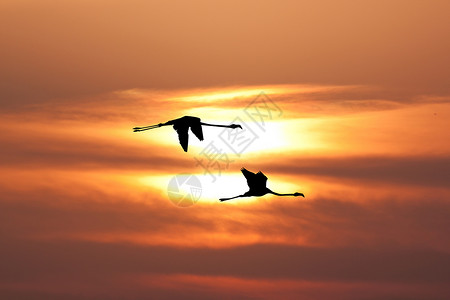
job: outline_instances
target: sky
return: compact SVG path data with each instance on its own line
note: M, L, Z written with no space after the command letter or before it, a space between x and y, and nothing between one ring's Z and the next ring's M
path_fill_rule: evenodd
M448 299L450 295L450 134L450 5L449 1L163 1L73 0L61 1L1 0L0 5L0 129L0 299L256 299ZM171 126L133 134L132 128L165 122L185 115L198 116L205 122L216 124L240 123L244 129L204 128L205 141L199 141L191 134L188 153L183 151ZM240 168L266 173L269 188L279 193L303 192L306 198L266 196L221 202L217 199L242 194L248 189ZM199 179L196 201L181 206L170 183L181 174ZM190 190L185 185L180 193L185 196Z

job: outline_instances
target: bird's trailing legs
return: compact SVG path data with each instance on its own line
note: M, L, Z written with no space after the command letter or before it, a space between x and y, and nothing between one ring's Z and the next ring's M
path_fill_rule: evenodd
M241 197L245 197L244 193L243 195L235 196L236 197L225 198L221 198L219 199L221 202L237 198Z
M161 127L162 126L167 125L165 124L160 123L156 125L152 125L140 127L135 127L133 128L133 132L138 132L147 130Z

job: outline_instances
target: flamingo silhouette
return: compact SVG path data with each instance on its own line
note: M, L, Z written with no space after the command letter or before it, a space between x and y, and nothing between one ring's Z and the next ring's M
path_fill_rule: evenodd
M242 168L241 171L245 177L247 181L249 187L249 191L241 195L229 198L223 198L219 199L221 202L241 197L247 197L254 196L258 197L270 193L279 196L300 196L304 197L304 193L298 193L298 192L291 194L281 194L274 192L265 186L267 182L267 178L260 170L257 174L251 172L244 168Z
M134 127L133 130L134 132L138 132L161 127L164 126L172 125L178 135L180 145L181 145L186 153L188 149L188 143L189 137L188 132L189 128L200 141L203 141L202 125L209 126L220 127L233 128L240 128L242 129L241 125L234 124L226 125L222 125L210 124L202 122L200 118L196 117L188 116L184 116L177 119L171 120L165 123L160 123L156 125L153 125L141 127Z

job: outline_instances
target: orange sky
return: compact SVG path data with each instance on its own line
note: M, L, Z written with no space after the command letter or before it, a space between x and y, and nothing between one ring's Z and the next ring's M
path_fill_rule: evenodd
M447 1L325 1L318 3L311 1L216 1L38 1L1 1L0 106L0 192L0 298L23 299L135 299L210 298L303 299L448 299L450 291L447 285L450 278L450 191L448 184L450 177L450 122L449 5ZM167 127L134 134L131 128L165 121L192 114L209 123L227 124L237 118L258 137L241 155L236 155L221 141L222 128L205 128L203 143L191 137L188 153L182 151L173 128ZM196 174L202 185L202 195L195 205L185 208L176 207L168 198L167 187L172 176L182 173ZM307 198L267 196L219 203L218 198L241 194L247 190L241 167L266 173L270 189L282 193L304 192ZM232 161L214 180L195 161L210 142L220 146ZM278 108L261 130L244 110L263 91Z

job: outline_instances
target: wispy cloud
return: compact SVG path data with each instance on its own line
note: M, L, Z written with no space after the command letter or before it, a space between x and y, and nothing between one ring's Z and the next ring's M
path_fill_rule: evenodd
M272 100L283 110L283 118L270 120L265 131L260 131L256 143L240 156L232 153L233 161L216 182L212 182L194 160L206 143L217 139L217 131L205 131L205 142L193 140L189 153L182 152L173 128L163 128L143 134L133 133L131 127L156 123L188 114L200 115L204 120L226 123L236 116L245 116L242 110L253 100L258 87L242 87L233 93L234 88L170 91L128 90L84 99L75 107L54 103L23 110L3 112L0 156L2 161L0 213L1 227L0 234L7 245L0 250L2 255L11 259L2 267L3 289L15 293L19 290L48 295L77 295L76 290L109 298L100 287L125 280L138 290L136 298L149 291L166 295L173 282L181 286L172 292L177 295L190 283L194 293L204 296L204 289L223 290L224 295L236 296L221 285L213 283L215 279L240 285L239 293L250 293L248 286L265 287L266 295L284 294L288 298L304 293L320 299L336 290L345 295L356 289L362 294L376 290L381 297L395 293L420 298L435 291L437 298L447 291L444 284L448 280L449 242L447 170L450 163L446 135L448 106L443 100L398 101L394 99L362 96L373 91L364 86L284 86L266 86ZM225 194L242 193L246 188L245 180L238 170L243 166L255 171L261 170L269 177L268 186L275 191L305 192L306 198L279 198L272 196L221 203L217 199ZM171 203L167 196L168 178L182 172L195 174L202 178L203 196L194 206L182 209ZM97 287L79 278L94 269ZM28 276L23 275L14 268L19 264L27 264ZM59 277L63 283L73 277L75 283L55 287ZM115 293L127 293L119 284ZM331 286L325 293L320 290L323 285ZM16 249L32 249L26 253ZM276 285L286 286L282 292Z

